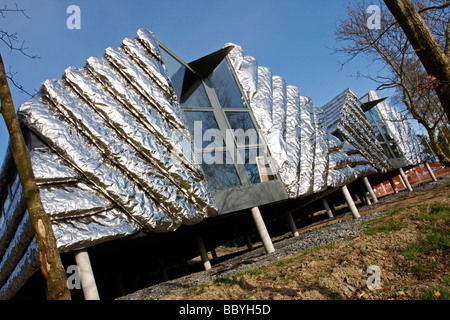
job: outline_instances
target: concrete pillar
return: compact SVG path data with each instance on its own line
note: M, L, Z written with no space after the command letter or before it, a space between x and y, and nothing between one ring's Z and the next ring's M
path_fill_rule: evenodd
M119 292L120 295L123 296L126 294L125 286L123 280L122 275L120 271L117 271L114 276L116 280L117 285Z
M334 216L332 211L328 203L328 202L324 196L322 199L321 197L321 200L324 206L329 217L329 218L333 218Z
M429 174L434 182L437 181L436 177L433 172L431 168L428 163L429 162L424 162L425 165Z
M183 269L186 274L190 274L189 267L187 262L184 256L179 256L178 259L179 264Z
M75 258L76 263L79 268L80 280L85 299L86 300L100 300L95 280L92 268L90 261L88 252L85 248L74 252Z
M363 181L368 192L369 192L370 196L371 197L373 202L376 203L378 202L378 200L369 181L367 177L363 177Z
M261 239L267 254L274 252L275 250L272 242L266 227L259 209L258 207L253 207L251 210L252 215Z
M365 202L366 202L367 205L371 205L371 202L370 197L368 197L366 193L365 195L364 193L362 201Z
M286 213L286 217L290 226L292 232L294 237L300 236L297 228L295 224L295 222L292 216L291 212L287 212L289 213Z
M253 251L254 249L253 244L249 235L247 234L246 233L245 237L247 244L248 249L249 251Z
M397 187L396 187L395 183L391 177L389 180L389 181L393 190L394 190L394 193L398 193L399 192Z
M158 263L159 269L163 278L163 281L168 281L169 279L169 278L165 265L163 258L158 258Z
M347 186L344 185L341 189L342 192L346 200L348 206L354 218L359 218L360 216L360 215L348 190Z
M197 246L199 250L200 254L205 270L209 270L211 269L211 265L205 246L203 240L200 236L197 236L195 239Z
M414 191L413 190L402 168L399 168L399 172L402 179L405 185L410 192Z
M217 260L218 259L215 249L213 249L209 252L211 252L212 258L213 260Z

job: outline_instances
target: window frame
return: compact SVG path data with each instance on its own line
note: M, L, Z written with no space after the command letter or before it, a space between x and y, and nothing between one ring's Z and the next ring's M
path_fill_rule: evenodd
M379 143L386 146L386 149L383 148L383 152L387 150L389 154L383 153L390 159L400 159L404 158L404 157L395 140L394 139L392 134L384 121L383 121L377 108L375 106L365 112L366 117L373 131L375 132L374 127L376 127L383 140L384 141L379 141ZM398 157L390 145L392 144L395 146L398 152ZM385 136L384 130L388 133L392 139L387 139L386 134ZM373 113L376 112L377 116ZM377 136L375 137L379 140Z
M239 82L236 74L231 65L231 61L227 55L220 63L225 62L236 85L241 95L242 103L243 107L239 108L234 107L226 108L222 107L213 85L210 81L209 76L205 78L192 69L189 64L176 54L163 43L158 40L159 46L185 67L198 76L205 90L210 103L212 107L184 107L180 104L185 119L187 119L185 112L213 112L216 121L223 138L224 144L222 147L215 147L215 152L229 152L233 160L234 166L242 187L263 183L267 183L267 181L252 182L247 171L245 160L241 157L241 153L245 157L246 150L257 149L263 149L265 154L269 161L272 161L266 142L261 134L255 118L250 108L249 102L245 96L243 88ZM239 146L234 134L232 138L228 136L233 130L227 117L226 112L245 112L249 115L253 125L257 132L259 140L257 144ZM199 148L195 147L195 152L198 154L207 151L211 151L206 148ZM276 180L280 179L277 171L274 175Z

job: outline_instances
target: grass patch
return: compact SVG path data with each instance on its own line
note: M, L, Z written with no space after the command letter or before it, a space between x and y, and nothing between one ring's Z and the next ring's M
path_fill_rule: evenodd
M442 286L433 286L435 285L431 286L426 290L425 291L421 298L424 300L449 300L450 298L450 291L448 287Z
M397 221L392 218L392 215L388 215L388 216L373 220L365 222L364 224L368 225L368 229L364 230L364 234L369 235L373 235L379 233L387 233L392 231L396 231L401 229L401 225L399 221Z
M413 266L408 271L413 273L420 279L426 278L433 273L441 272L442 266L441 264L448 260L447 256L450 252L450 207L441 203L435 203L427 207L421 206L415 211L410 214L410 220L420 220L424 222L420 228L422 234L417 241L408 245L402 253L405 258L413 262ZM426 294L427 298L431 298L431 296L437 288L433 287L428 290ZM448 291L440 289L440 294L443 298L448 296ZM449 282L447 278L447 287Z
M392 231L396 231L401 229L401 225L398 223L394 221L388 221L388 222L381 225L377 226L370 227L366 230L363 232L367 235L373 235L379 233L387 233Z
M334 248L334 244L333 243L329 243L329 244L324 245L307 249L303 251L302 255L307 255L311 254L315 252L320 252L322 250L327 249L329 250Z

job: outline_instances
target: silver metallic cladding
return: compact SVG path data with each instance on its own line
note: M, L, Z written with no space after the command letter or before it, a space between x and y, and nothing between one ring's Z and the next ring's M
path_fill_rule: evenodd
M116 138L125 141L118 144L123 146L127 155L136 155L135 165L132 172L138 179L150 176L151 180L146 183L142 181L148 189L154 186L165 185L164 193L167 194L172 189L168 205L186 202L187 209L191 212L199 211L207 214L209 204L204 202L210 197L203 179L203 175L199 176L186 169L178 160L180 156L175 156L156 139L148 134L148 130L138 122L114 99L105 92L100 84L89 77L84 69L70 68L65 71L65 79L90 106L92 110L87 110L89 114L85 114L83 118L88 118L92 121L96 120L102 128L110 127L113 131L112 136L105 137L101 135L97 137L98 141L105 140L106 146L112 146ZM188 221L194 218L193 214L187 214ZM154 196L158 196L158 190L151 190ZM195 203L197 210L190 206L190 202ZM162 179L161 183L155 183L154 179ZM136 161L141 162L143 166L136 166ZM182 198L189 197L189 202ZM159 201L167 201L158 197ZM152 176L152 170L156 172ZM117 137L112 137L117 133ZM138 171L142 167L143 171Z
M7 281L0 289L0 300L7 300L13 298L27 280L39 269L38 248L35 238L34 238L28 246L25 252L17 264L12 272L9 276Z
M74 182L78 181L79 177L75 173L75 172L68 167L59 156L47 148L36 148L31 150L31 156L33 171L38 185L55 183Z
M3 286L19 261L34 236L34 229L32 225L28 212L22 216L21 221L17 227L16 231L1 259L0 264L0 287Z
M129 55L147 74L151 78L153 82L157 84L162 92L169 98L176 101L177 99L174 89L167 71L161 62L154 59L146 54L139 41L135 39L125 38L122 43L122 47L123 51Z
M104 192L106 196L115 202L135 219L147 230L155 230L159 231L172 230L177 227L176 223L161 212L151 200L125 175L108 159L98 152L94 145L90 142L69 122L65 122L61 114L52 107L44 103L40 96L23 103L19 111L19 115L24 124L32 130L52 147L62 157L83 176Z
M95 214L85 216L69 218L63 221L52 221L54 233L57 240L57 245L60 252L66 252L95 245L101 243L134 234L138 230L142 227L121 211L117 209L106 210Z
M110 48L105 49L105 57L130 83L133 88L146 99L147 99L149 103L156 107L159 112L164 115L164 116L173 129L187 128L182 113L181 108L178 103L171 103L158 88L157 86L140 67L136 66L128 55L119 48Z
M285 79L279 76L273 76L269 68L258 66L256 59L252 57L244 56L242 48L233 44L227 44L223 47L233 45L234 49L230 52L228 56L251 107L257 123L266 139L271 156L275 163L287 193L289 197L293 198L319 192L330 186L336 187L350 182L356 179L356 172L347 165L330 168L328 161L330 150L328 143L328 134L324 115L322 110L314 106L308 97L301 96L297 87L293 86L287 86ZM347 156L338 149L333 152L334 160L338 157L344 158Z
M357 98L350 89L347 89L322 107L326 115L328 131L332 133L338 132L361 153L360 154L368 160L372 166L380 172L385 172L393 169L383 152L380 144L376 139L372 130L360 107L357 104ZM368 167L360 172L369 172Z
M45 210L52 220L75 218L78 217L95 214L112 208L115 205L111 201L106 199L99 194L84 183L79 183L71 185L62 185L44 186L40 188L41 199ZM65 221L61 221L60 223L65 223Z
M414 131L410 123L404 120L404 117L392 106L385 100L377 104L374 108L376 108L385 124L388 128L389 132L392 136L405 160L407 165L416 165L423 162L420 144ZM380 99L380 98L375 91L369 91L365 96L361 98L362 102L372 101Z
M18 114L24 124L44 143L31 151L33 168L39 186L44 207L50 216L60 252L64 252L87 247L103 242L133 234L141 230L157 232L173 231L182 224L192 224L217 214L216 205L210 193L196 155L169 77L162 61L158 46L151 32L142 29L137 32L136 39L124 39L121 49L107 48L105 56L110 59L90 57L85 68L70 68L66 70L64 80L49 80L43 83L41 95L26 102L19 109ZM8 271L8 275L3 274L0 298L11 297L37 269L36 246L31 245L19 262L25 243L31 240L20 221L27 221L20 188L9 206L9 210L1 216L1 224L9 228L0 228L1 255L11 263L11 267L1 269Z
M173 156L180 157L181 161L186 167L197 175L203 176L201 169L197 164L198 162L190 137L188 133L181 133L184 129L180 128L173 132L164 118L156 109L149 107L149 103L135 91L131 87L127 80L112 67L105 58L97 57L90 57L87 61L86 69L90 72L91 76L103 85L104 90L108 92L127 109L130 114L134 116L135 120L140 123L171 152Z

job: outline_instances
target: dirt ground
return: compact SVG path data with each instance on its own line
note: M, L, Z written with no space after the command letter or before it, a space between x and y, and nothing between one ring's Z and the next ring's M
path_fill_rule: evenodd
M448 247L450 221L448 209L450 204L450 180L434 188L416 188L413 193L403 192L383 198L378 205L369 207L360 211L361 215L386 210L386 217L368 222L369 229L382 231L372 233L366 232L345 240L335 242L295 255L284 257L257 268L239 274L218 279L211 283L165 296L163 299L203 300L282 299L324 300L335 299L399 300L410 299L449 299L450 289L450 265ZM437 228L443 230L447 247L443 250L436 250L411 256L411 249L432 230ZM441 203L447 218L430 220L428 213L435 203Z

